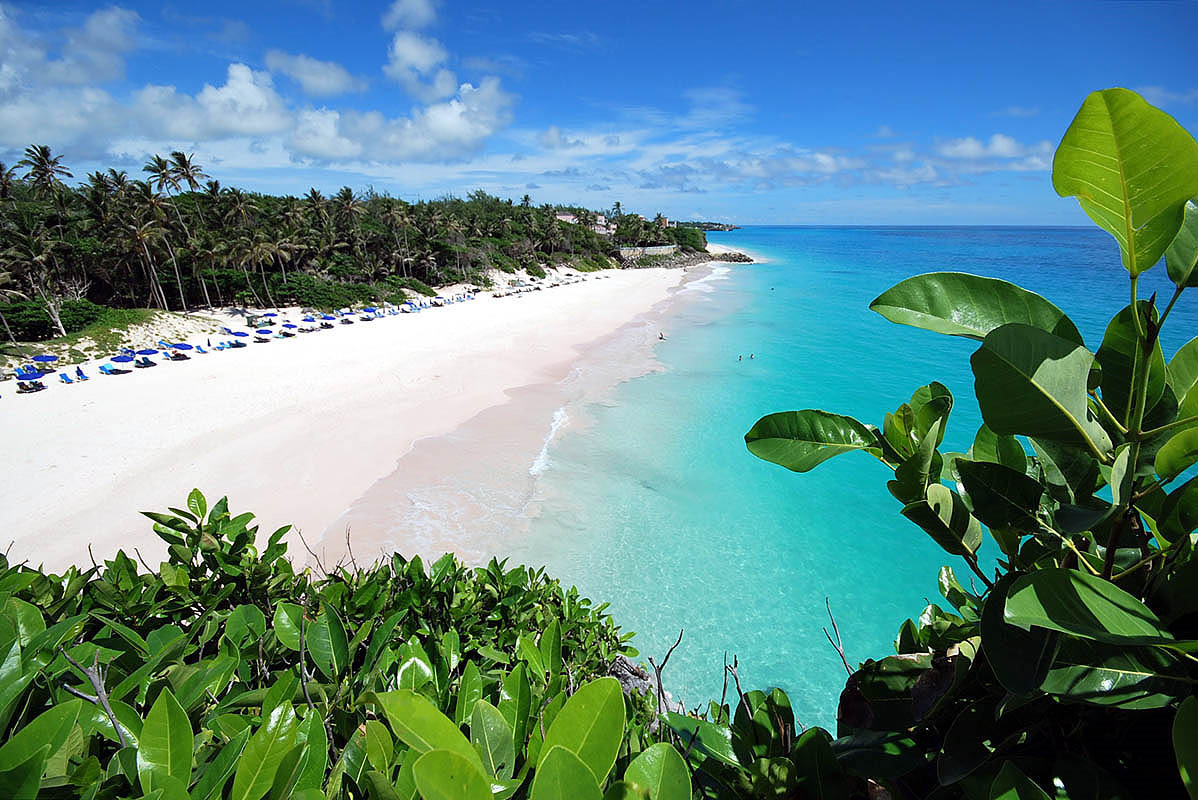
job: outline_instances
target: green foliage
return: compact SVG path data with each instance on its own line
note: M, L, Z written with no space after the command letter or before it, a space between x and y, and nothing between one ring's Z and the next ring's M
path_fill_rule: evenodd
M36 300L18 302L0 306L0 310L16 338L23 341L44 341L57 336L57 331L54 327L44 302ZM66 301L62 304L59 315L67 334L77 333L96 323L106 321L111 310L84 299Z
M546 271L538 264L529 264L526 271L532 276L543 279L547 276Z
M295 571L286 555L285 528L260 537L251 514L231 515L224 499L212 505L196 490L183 508L147 515L169 552L156 573L142 573L124 552L98 567L52 575L0 559L0 776L3 796L94 798L145 797L234 800L394 797L534 797L541 764L557 752L579 761L591 784L604 785L619 760L620 772L641 748L628 742L649 740L652 699L624 696L614 679L600 677L617 653L635 654L607 615L539 571L495 562L470 570L447 555L430 565L396 556L365 569L337 565L326 574ZM662 779L673 793L687 776L675 770Z
M953 400L939 383L922 387L878 428L832 413L809 410L765 416L745 436L750 453L801 473L842 452L864 451L895 471L887 487L903 505L901 513L971 569L980 586L967 592L947 566L941 572L941 589L950 611L934 603L900 629L895 655L858 666L841 696L832 766L855 778L872 778L894 796L1018 798L1148 796L1196 795L1194 780L1198 709L1191 694L1198 681L1198 606L1192 591L1198 575L1198 483L1183 480L1198 460L1198 408L1189 403L1198 375L1198 339L1185 345L1167 366L1159 337L1178 296L1194 282L1193 194L1198 193L1198 143L1166 115L1124 89L1091 94L1061 143L1054 164L1054 185L1062 195L1076 195L1087 213L1118 240L1130 278L1132 303L1113 318L1097 351L1088 348L1072 322L1050 301L1003 281L955 273L916 276L883 293L870 307L893 322L981 341L970 361L983 422L967 455L938 452ZM775 785L794 772L773 762L771 745L759 737L775 714L737 736L736 724L757 718L764 699L749 692L736 712L731 741L743 775L772 775ZM1177 291L1164 308L1136 299L1136 280L1165 254ZM829 796L842 779L804 759L802 774ZM976 556L985 531L999 547L997 566L989 575ZM727 767L708 732L700 749L714 776ZM1160 753L1175 752L1180 774L1158 768Z
M705 232L699 228L680 225L667 229L667 234L671 241L685 251L705 252L707 247L707 240Z

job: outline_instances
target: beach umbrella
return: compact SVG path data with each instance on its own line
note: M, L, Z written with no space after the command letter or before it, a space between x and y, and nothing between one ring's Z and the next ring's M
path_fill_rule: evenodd
M329 315L325 314L327 315L322 315L321 319L324 320L335 320L336 318L335 316Z
M234 331L231 335L238 337L247 337L249 334L243 331Z
M365 312L370 313L372 313L378 310L374 307L366 307L362 310Z
M296 324L290 323L284 323L282 327L290 329L294 329L298 327Z
M113 362L120 363L128 363L134 360L132 356L124 355L119 355L109 359Z
M173 344L173 348L179 350L190 350L194 348L190 344L182 343Z
M268 317L274 317L279 316L275 313L273 312L269 312L264 314L261 316Z
M303 318L302 319L303 322L311 323L316 321L313 317L309 316L307 316Z
M147 348L136 351L137 355L147 356L156 354L160 351L150 348Z
M47 363L53 362L58 360L58 356L45 354L41 355L33 356L32 360L36 362Z
M259 329L254 332L261 335L272 335L273 331L269 329L265 328L263 329Z

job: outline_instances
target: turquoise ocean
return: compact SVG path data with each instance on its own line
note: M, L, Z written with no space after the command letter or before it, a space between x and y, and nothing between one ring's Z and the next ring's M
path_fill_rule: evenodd
M937 379L957 397L944 449L966 450L979 424L968 360L977 343L891 324L867 308L872 298L908 276L938 270L962 271L1014 281L1049 298L1070 315L1095 351L1108 319L1128 302L1128 281L1114 241L1100 230L1079 228L852 228L754 227L708 235L711 241L761 256L764 262L721 269L673 313L655 355L663 368L628 381L584 410L589 423L554 439L539 477L540 511L513 560L540 564L590 597L604 600L641 652L659 662L682 629L686 633L663 674L666 688L691 708L721 695L724 659L736 657L744 687L783 687L803 723L834 727L837 700L847 674L825 636L828 598L850 663L890 655L900 622L940 599L936 577L946 563L968 584L969 570L899 515L899 506L884 489L889 470L865 455L844 454L801 476L757 459L746 452L742 436L764 413L818 407L877 424L919 386ZM1184 296L1164 330L1166 357L1198 333L1198 297ZM1142 278L1141 298L1159 291L1162 307L1173 289L1161 264Z

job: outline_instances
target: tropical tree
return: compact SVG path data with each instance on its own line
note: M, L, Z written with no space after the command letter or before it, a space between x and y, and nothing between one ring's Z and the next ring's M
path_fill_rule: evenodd
M39 196L47 197L57 192L62 184L60 178L74 176L61 162L61 156L55 156L47 145L31 145L25 149L25 157L15 166L27 168L26 179L31 182Z

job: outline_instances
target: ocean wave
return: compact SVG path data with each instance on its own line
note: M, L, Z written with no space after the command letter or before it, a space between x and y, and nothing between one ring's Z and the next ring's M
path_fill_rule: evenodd
M549 448L558 431L568 422L569 418L564 406L558 408L554 413L550 429L538 454L530 466L528 471L531 476L536 477L543 473L549 464Z

